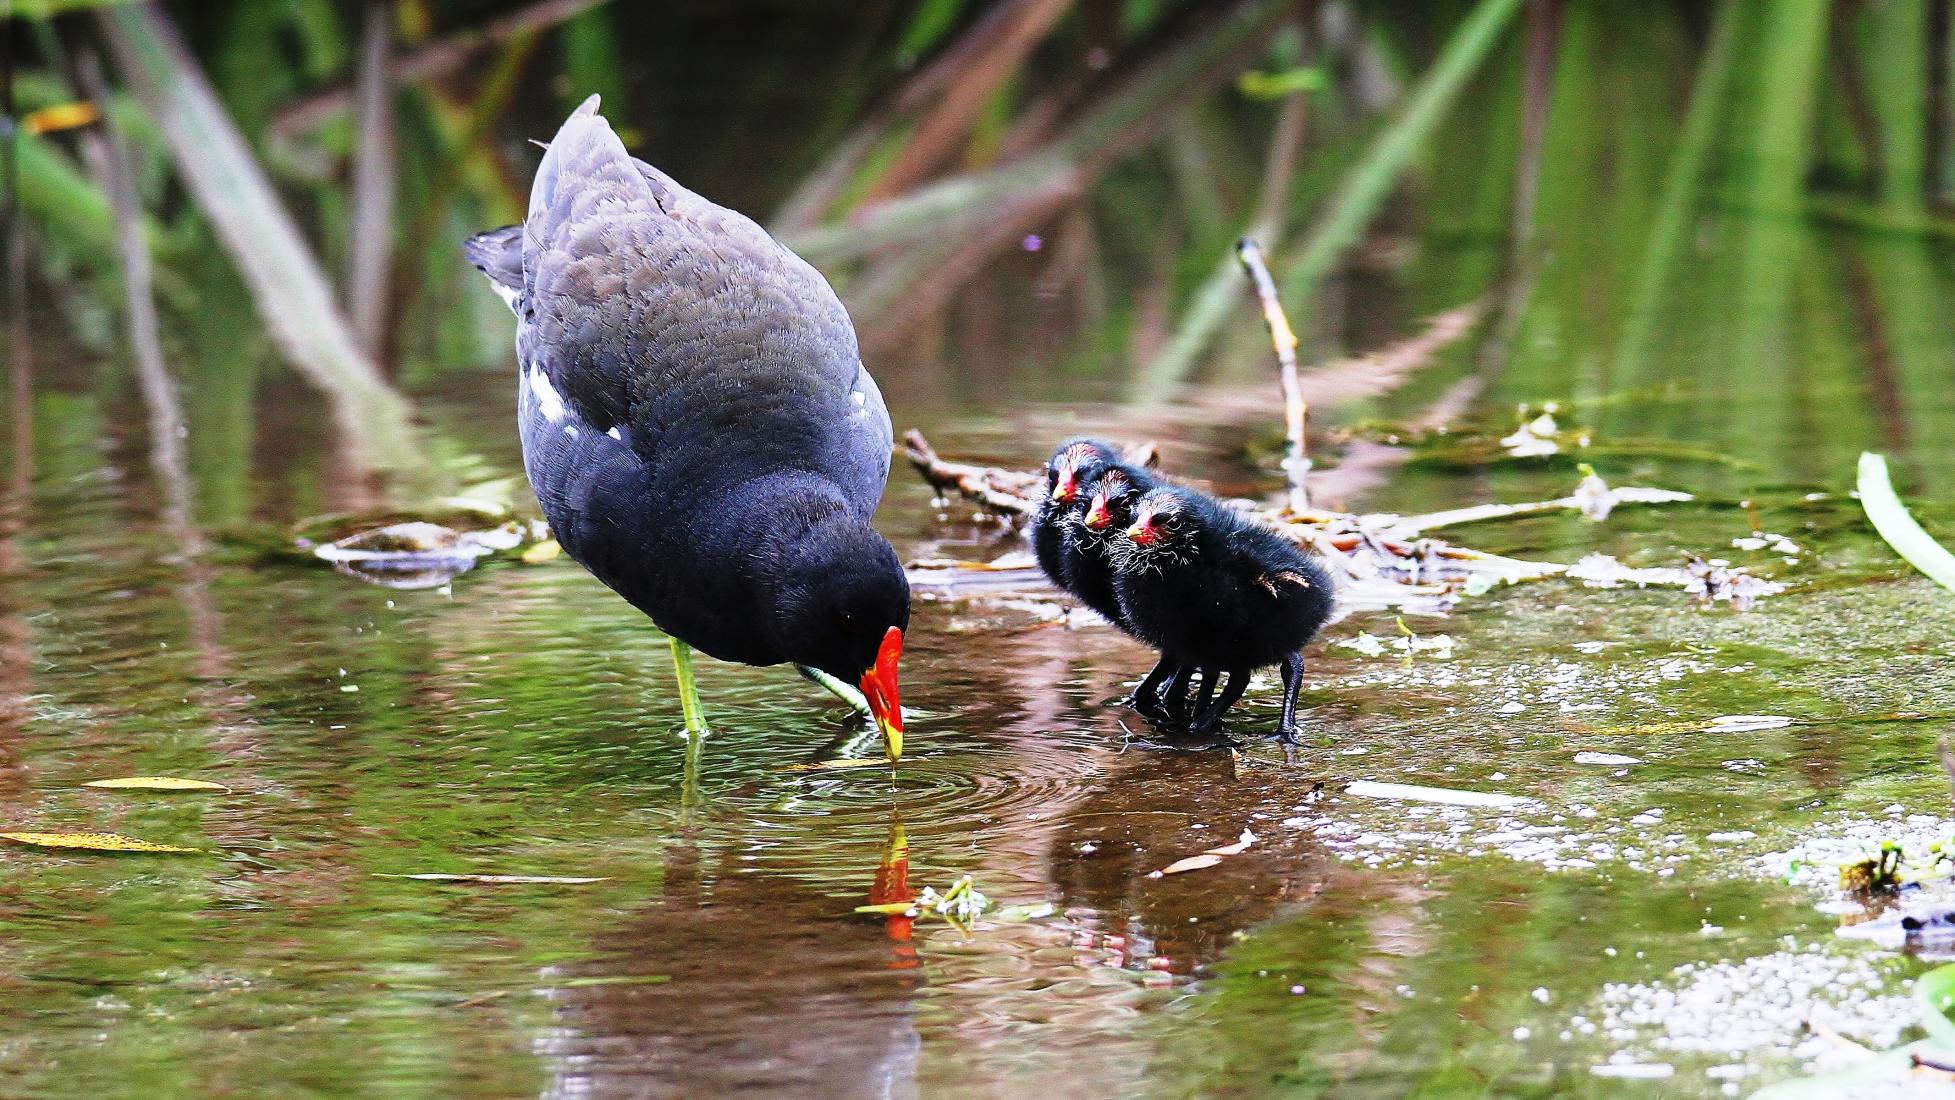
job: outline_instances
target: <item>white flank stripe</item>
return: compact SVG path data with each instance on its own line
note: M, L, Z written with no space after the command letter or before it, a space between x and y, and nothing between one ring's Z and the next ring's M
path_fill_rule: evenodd
M549 422L554 423L565 418L568 408L545 374L540 368L532 367L526 375L527 380L537 404L538 409Z

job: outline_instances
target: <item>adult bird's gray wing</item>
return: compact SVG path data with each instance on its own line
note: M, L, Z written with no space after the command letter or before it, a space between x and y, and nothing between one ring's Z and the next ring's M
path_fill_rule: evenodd
M626 438L663 476L722 475L729 469L807 468L832 476L866 514L880 497L891 454L891 429L880 394L860 362L855 335L845 309L822 275L744 216L705 200L626 152L591 97L563 124L538 168L522 238L519 352L593 429L627 428Z

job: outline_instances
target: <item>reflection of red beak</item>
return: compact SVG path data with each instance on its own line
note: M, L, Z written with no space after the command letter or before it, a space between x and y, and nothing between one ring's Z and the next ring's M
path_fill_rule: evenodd
M893 625L885 634L874 664L862 675L859 686L884 737L887 755L893 765L900 758L903 745L903 726L898 677L898 669L903 637L901 630Z
M1088 512L1084 518L1084 522L1087 527L1096 530L1104 529L1110 525L1112 517L1108 508L1107 498L1104 493L1095 494Z
M1137 545L1146 546L1156 541L1159 536L1158 530L1152 525L1152 515L1141 517L1138 521L1127 529L1125 533L1130 540Z

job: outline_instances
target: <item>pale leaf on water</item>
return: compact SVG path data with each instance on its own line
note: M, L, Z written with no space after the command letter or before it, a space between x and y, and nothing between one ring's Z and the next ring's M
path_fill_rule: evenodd
M0 839L20 844L51 848L66 848L107 852L177 853L200 853L205 849L162 844L110 833L66 833L0 832Z
M561 885L584 884L607 881L609 877L548 876L445 873L383 874L376 876L424 881L488 884L552 884Z
M132 789L162 791L208 791L227 792L230 788L220 784L199 780L160 776L136 776L92 781L82 784L86 787L109 789Z
M672 981L671 975L657 974L653 975L627 975L575 978L567 979L554 983L556 988L582 988L621 985L651 985L662 984Z
M1158 871L1151 873L1149 877L1157 877L1216 866L1225 858L1239 854L1251 847L1258 838L1249 830L1245 829L1236 842L1209 849L1200 854L1182 859Z
M1208 849L1206 854L1225 856L1235 855L1247 850L1258 838L1249 830L1245 829L1235 843Z
M1857 486L1863 509L1878 533L1901 557L1944 588L1955 590L1955 554L1942 546L1919 525L1893 489L1884 456L1869 451L1860 455Z
M841 770L877 766L888 766L888 760L884 758L840 758L836 759L786 765L778 770L789 772L799 772Z
M1508 808L1528 804L1531 800L1523 797L1465 790L1368 781L1358 781L1349 784L1345 789L1346 794L1378 799L1418 801L1459 806L1493 808Z
M1207 852L1179 860L1154 873L1157 876L1170 875L1215 866L1222 862L1223 856Z

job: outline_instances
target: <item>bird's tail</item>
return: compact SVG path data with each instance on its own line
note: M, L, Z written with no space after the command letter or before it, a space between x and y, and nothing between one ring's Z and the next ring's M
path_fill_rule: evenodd
M600 96L592 95L569 116L548 146L533 182L528 211L531 218L556 206L559 198L593 185L619 190L630 197L641 197L647 202L655 202L649 188L606 119L598 112Z
M500 289L518 293L523 285L522 262L522 225L512 225L475 234L464 241L462 247L466 260L487 276Z

